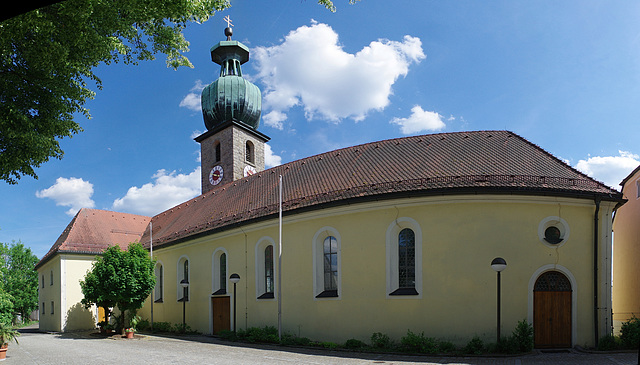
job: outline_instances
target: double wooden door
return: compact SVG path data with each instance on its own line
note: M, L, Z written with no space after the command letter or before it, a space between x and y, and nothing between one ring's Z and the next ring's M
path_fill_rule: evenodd
M550 271L541 275L536 282L534 289L534 343L536 348L564 348L571 347L572 327L572 291L570 282L562 273L555 271Z
M212 305L212 311L213 315L212 319L213 323L213 334L216 334L224 330L230 330L230 296L222 296L218 297L211 297Z

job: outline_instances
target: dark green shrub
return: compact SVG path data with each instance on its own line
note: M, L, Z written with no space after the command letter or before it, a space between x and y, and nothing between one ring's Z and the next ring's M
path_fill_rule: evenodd
M439 352L438 341L433 338L426 337L423 332L419 334L415 334L410 330L408 330L406 335L401 338L401 343L402 349L409 352L428 353L432 354Z
M172 324L168 322L154 322L153 327L154 331L157 332L172 332Z
M217 337L218 335L221 339L229 341L237 341L237 337L235 332L230 330L222 330L217 333Z
M392 347L392 342L389 337L389 336L380 332L374 332L371 337L371 341L372 347L382 349L387 349Z
M623 323L621 327L620 336L620 341L623 348L628 349L637 349L640 341L640 320L634 316L628 321Z
M149 320L145 319L141 319L138 323L137 326L137 330L141 331L145 331L150 329L150 324Z
M534 342L534 331L533 326L526 321L526 319L522 319L524 320L519 321L511 336L512 337L508 340L513 342L511 345L515 348L508 352L529 352L533 350Z
M481 354L484 352L485 348L484 343L478 336L474 336L467 344L464 349L464 352L468 354Z
M457 349L456 345L449 341L439 341L438 348L439 346L439 352L442 353L451 353L457 351Z
M298 346L309 346L311 342L310 338L304 337L299 337L289 334L284 334L282 337L281 344L285 345Z
M364 342L357 339L355 339L351 338L353 339L348 339L345 343L344 347L348 349L357 349L366 347L366 345Z
M610 335L609 335L602 337L598 342L597 350L601 351L609 351L618 349L621 346L620 341L617 337Z
M328 349L335 349L341 347L337 344L332 342L321 342L320 341L319 346Z

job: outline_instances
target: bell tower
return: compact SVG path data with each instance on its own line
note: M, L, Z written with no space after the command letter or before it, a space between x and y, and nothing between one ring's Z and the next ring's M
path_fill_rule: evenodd
M216 187L264 170L264 145L270 138L258 131L261 112L261 93L258 87L242 77L241 65L249 61L249 49L242 43L231 40L232 33L231 22L228 16L224 20L228 22L225 30L226 41L222 41L211 48L211 60L221 66L219 78L211 84L205 87L201 96L201 103L204 121L207 131L194 139L201 145L201 178L202 194Z

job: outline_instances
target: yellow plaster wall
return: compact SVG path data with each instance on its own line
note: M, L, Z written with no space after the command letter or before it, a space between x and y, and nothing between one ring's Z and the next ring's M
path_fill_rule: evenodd
M62 320L60 315L61 301L61 287L60 278L61 273L60 256L56 255L44 265L38 269L39 307L39 329L42 331L53 331L57 332L62 330ZM54 314L51 314L51 304L52 300L54 304ZM53 284L51 286L50 275L53 271ZM42 285L42 277L44 274L44 288ZM44 311L42 307L45 302Z
M613 262L613 315L615 331L618 332L622 323L633 317L640 317L640 292L638 282L640 275L640 201L637 197L638 191L636 183L640 178L640 172L636 172L624 186L622 191L624 198L629 200L616 213L613 226L614 235Z
M502 334L509 334L520 319L531 318L532 308L530 286L537 270L547 266L560 265L576 279L575 302L574 344L587 345L593 343L593 201L546 197L458 196L454 197L432 197L378 202L326 209L285 217L283 230L282 279L282 322L284 331L313 339L341 342L353 337L368 342L372 332L383 332L397 340L409 330L463 344L476 334L489 342L495 339L496 313L496 274L490 267L491 260L498 256L504 257L509 265L502 275ZM273 300L257 300L255 293L255 244L266 235L275 241L276 269L278 233L277 220L256 224L154 251L154 255L165 263L165 303L154 305L154 320L182 323L182 304L176 301L176 266L180 256L187 255L190 260L191 297L186 306L186 319L190 328L210 334L211 260L215 248L224 247L228 253L228 275L235 272L242 276L238 288L238 328L268 325L277 326L277 302ZM408 217L417 221L422 232L422 294L420 298L386 296L386 229L399 217ZM313 263L312 240L315 233L325 225L337 230L341 237L341 298L315 299L313 292ZM549 216L560 216L570 225L570 237L564 244L552 248L540 242L537 229L540 221ZM148 318L149 300L141 313ZM227 283L228 292L232 296L232 283Z
M65 270L64 274L65 293L63 319L63 330L67 331L84 330L96 328L96 310L95 305L86 310L81 303L83 296L79 282L84 279L87 272L91 270L92 264L95 260L95 256L75 255L62 255L62 266Z

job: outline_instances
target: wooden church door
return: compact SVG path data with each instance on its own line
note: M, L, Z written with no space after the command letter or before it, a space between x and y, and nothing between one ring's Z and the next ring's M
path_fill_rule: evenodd
M213 325L213 334L216 334L224 330L230 330L230 296L222 296L220 297L211 297L212 305L213 319L212 317Z
M534 289L534 344L536 348L562 348L571 347L572 327L571 319L572 313L572 291L571 284L567 277L561 273L556 271L551 271L543 274L537 279Z

